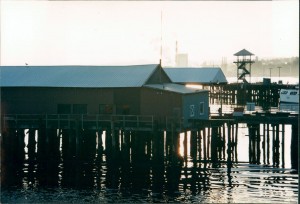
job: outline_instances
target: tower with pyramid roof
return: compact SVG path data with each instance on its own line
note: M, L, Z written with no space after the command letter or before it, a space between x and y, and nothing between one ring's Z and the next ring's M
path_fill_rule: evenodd
M244 83L248 83L247 79L246 81L246 76L249 75L250 81L251 83L251 65L255 62L251 58L254 54L250 52L245 49L242 50L234 54L234 56L237 56L237 60L234 62L237 66L237 79L238 81L242 80Z

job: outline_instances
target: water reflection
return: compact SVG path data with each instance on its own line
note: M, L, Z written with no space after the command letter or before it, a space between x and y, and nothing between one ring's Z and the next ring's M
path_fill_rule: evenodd
M186 134L187 148L186 160L175 148L165 146L169 143L154 140L150 143L133 134L129 137L131 143L138 144L134 147L125 142L127 139L123 133L119 145L118 151L113 151L106 148L102 150L94 149L84 149L79 158L74 150L62 146L59 152L49 152L45 150L42 156L36 149L33 153L25 152L13 162L5 161L2 166L1 179L2 193L1 202L73 202L77 203L84 202L121 202L126 203L135 202L238 202L246 200L250 202L286 202L284 201L295 202L298 196L298 174L294 174L291 169L272 166L265 164L253 164L240 160L234 148L230 148L230 153L227 146L218 145L217 161L206 160L204 156L204 134L199 137L203 140L197 142L202 145L200 152L189 145L193 138L192 133ZM238 153L243 149L245 140L247 148L248 137L239 137ZM149 153L149 145L161 145L162 148ZM180 148L184 150L184 135L178 139ZM205 154L213 150L206 150ZM72 136L68 135L69 142ZM166 156L161 157L157 156L162 154ZM229 160L227 154L231 155ZM264 160L261 156L260 161Z

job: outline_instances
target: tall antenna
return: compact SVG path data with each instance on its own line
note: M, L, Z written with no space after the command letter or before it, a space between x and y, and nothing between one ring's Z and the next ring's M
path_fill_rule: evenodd
M162 9L161 11L161 40L160 53L160 65L162 65Z

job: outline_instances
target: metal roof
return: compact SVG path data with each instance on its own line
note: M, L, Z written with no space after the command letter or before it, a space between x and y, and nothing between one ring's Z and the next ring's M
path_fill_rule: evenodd
M224 74L220 67L200 67L196 68L186 67L180 67L178 68L164 68L165 71L172 81L172 82L177 83L181 83L185 84L190 83L201 84L222 83L228 83Z
M144 87L146 87L160 90L172 92L183 94L188 94L200 92L208 92L208 90L200 89L202 90L187 87L183 85L171 83L165 83L163 84L152 84L144 85Z
M111 87L140 87L144 85L151 75L159 65L157 64L151 64L147 65L119 66L0 66L0 81L1 87L82 87L86 88Z
M234 56L249 56L254 55L254 54L250 52L245 49L242 50L234 54Z

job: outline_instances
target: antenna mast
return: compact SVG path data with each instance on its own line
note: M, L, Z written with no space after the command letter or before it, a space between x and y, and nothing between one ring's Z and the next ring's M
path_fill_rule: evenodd
M162 65L162 9L161 11L161 40L160 53L160 65Z

